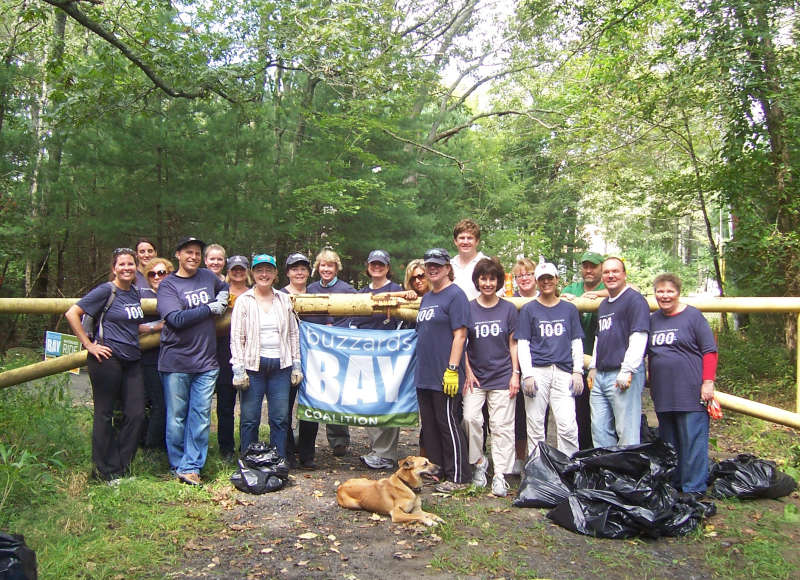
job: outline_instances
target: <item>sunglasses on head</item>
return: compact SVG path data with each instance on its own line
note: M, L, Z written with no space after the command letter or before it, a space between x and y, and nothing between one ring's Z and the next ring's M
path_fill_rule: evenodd
M148 272L147 276L150 278L163 277L167 275L169 273L165 270L161 270L159 271L152 271Z
M135 255L135 251L133 249L124 247L119 247L121 248L117 248L113 251L113 255L116 256L122 254L128 254Z

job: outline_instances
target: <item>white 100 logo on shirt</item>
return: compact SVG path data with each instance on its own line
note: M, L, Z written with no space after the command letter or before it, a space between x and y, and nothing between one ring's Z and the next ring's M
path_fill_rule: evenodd
M490 336L499 336L501 331L500 326L497 322L487 323L489 322L480 322L475 324L474 328L475 334L477 338L484 338Z
M612 317L605 317L598 320L598 331L600 332L609 330L612 326Z
M562 336L565 331L564 324L561 322L539 322L539 328L540 336L547 337L558 336Z
M133 306L126 306L124 307L129 320L138 319L143 318L143 313L142 309L140 305L135 305Z
M666 345L670 345L674 343L676 339L676 333L673 331L663 331L661 332L657 332L651 335L651 345L654 346Z
M425 308L427 309L420 310L417 317L417 322L427 321L431 320L434 316L434 308Z
M209 302L209 296L206 290L201 290L198 292L192 292L185 294L185 298L191 307L195 307Z

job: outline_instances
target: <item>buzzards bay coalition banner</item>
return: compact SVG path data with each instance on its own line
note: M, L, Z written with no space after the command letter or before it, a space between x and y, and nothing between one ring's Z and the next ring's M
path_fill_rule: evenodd
M300 345L303 364L304 380L299 392L297 417L301 420L359 426L388 427L415 426L419 421L414 377L416 365L416 332L412 330L366 330L327 326L300 322Z

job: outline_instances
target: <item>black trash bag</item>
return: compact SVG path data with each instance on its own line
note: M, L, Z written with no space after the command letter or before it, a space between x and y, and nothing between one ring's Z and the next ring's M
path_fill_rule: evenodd
M646 414L642 412L640 423L640 443L648 443L656 441L660 438L659 429L658 427L651 427L648 423Z
M0 532L0 579L5 580L37 580L37 566L35 552L28 547L25 543L24 536L15 534L9 534L4 532Z
M560 474L572 462L568 456L547 444L540 442L525 464L523 473L517 496L512 503L517 507L525 507L550 508L554 507L567 498L572 491L571 482L563 480Z
M242 458L249 467L258 468L265 466L271 467L281 459L276 447L268 445L262 442L253 442L248 446Z
M708 494L716 498L722 499L734 497L741 499L767 498L774 499L788 495L797 488L797 482L790 476L778 470L776 464L772 461L761 459L749 454L739 454L734 458L725 460L713 465L710 470L708 482L709 489Z
M237 489L246 493L254 494L258 495L276 491L282 489L285 484L285 480L276 475L271 468L257 469L249 467L241 460L238 463L239 467L238 471L231 476L230 480Z

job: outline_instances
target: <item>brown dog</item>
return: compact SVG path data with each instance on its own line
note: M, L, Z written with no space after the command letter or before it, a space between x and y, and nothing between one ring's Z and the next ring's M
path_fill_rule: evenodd
M377 480L362 478L355 478L344 482L337 489L337 501L340 506L349 509L360 509L391 516L393 523L418 522L431 526L444 521L439 516L421 510L421 498L417 495L422 485L422 476L435 476L440 472L440 468L423 457L409 456L399 462L399 469L390 477Z

